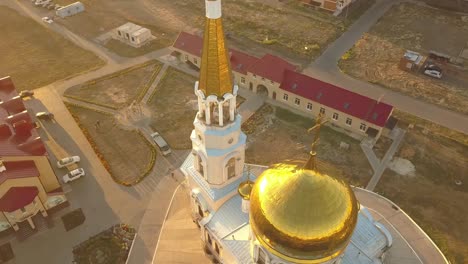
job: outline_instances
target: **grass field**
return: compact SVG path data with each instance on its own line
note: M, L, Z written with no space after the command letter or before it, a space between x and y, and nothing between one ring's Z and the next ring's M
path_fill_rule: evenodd
M452 140L438 136L426 131L421 127L416 127L408 130L400 149L396 156L410 160L416 167L415 176L400 176L389 170L385 172L377 186L376 191L391 199L405 210L431 237L448 258L454 263L464 264L468 262L468 239L464 234L468 234L468 209L465 203L468 199L468 147ZM461 186L455 183L461 181Z
M70 77L101 66L105 63L92 53L81 48L31 19L21 15L15 10L0 5L0 25L2 36L0 43L0 53L2 58L0 65L0 72L2 76L7 75L11 76L18 90L31 89L38 88L58 80Z
M419 73L412 73L401 70L398 66L400 59L407 49L412 50L425 54L433 50L453 56L457 56L468 41L468 22L461 15L408 3L393 6L366 35L356 43L354 47L346 54L340 62L341 69L346 73L358 78L368 81L431 103L437 104L452 110L468 114L468 91L466 87L466 79L468 79L468 71L459 70L458 72L446 71L444 76L440 81ZM414 19L414 14L417 14L418 19Z
M139 100L144 94L152 83L162 67L161 63L157 61L150 61L150 62L135 66L100 78L92 81L69 88L65 93L65 96L101 105L105 105L114 108L121 108L128 105L135 100Z
M196 79L195 77L179 71L173 68L168 68L164 76L159 83L154 93L149 100L148 105L152 113L152 119L151 124L152 128L160 133L168 142L171 147L175 149L187 149L191 148L190 134L193 128L193 122L197 108L197 101L193 89Z
M109 171L114 179L118 182L129 183L133 183L139 180L154 164L156 156L156 151L145 138L135 131L125 130L119 127L112 116L77 106L67 105L69 110L81 128L100 158L104 161L104 165ZM97 129L95 124L99 119L100 125Z
M308 118L302 117L282 108L278 108L268 105L264 105L261 109L254 114L247 122L243 124L243 129L247 134L246 162L256 164L269 165L287 160L307 160L310 149L310 145L313 139L313 135L307 133L307 129L314 125L314 121ZM344 134L338 132L324 125L320 135L320 142L317 149L317 155L318 159L325 163L325 172L330 171L326 168L333 167L341 173L335 177L340 177L349 183L358 186L365 186L370 179L372 171L367 159L361 149L358 141ZM340 142L348 143L350 146L348 150L343 150L339 148ZM273 148L282 151L271 151L273 146Z

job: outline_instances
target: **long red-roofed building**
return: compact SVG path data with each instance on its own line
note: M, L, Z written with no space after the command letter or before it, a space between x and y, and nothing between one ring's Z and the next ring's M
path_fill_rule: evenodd
M394 110L392 106L374 99L349 91L345 89L319 80L303 74L297 71L298 67L277 56L266 54L261 59L230 48L230 62L236 84L240 87L267 96L273 103L285 106L299 113L313 117L317 117L320 113L330 120L331 125L359 137L369 136L375 138L379 138ZM199 68L203 42L201 37L182 31L173 45L174 50L179 59Z
M18 230L23 223L35 228L33 216L45 217L49 216L47 211L67 201L59 182L51 166L46 148L36 129L35 123L24 105L23 100L18 94L10 77L0 78L0 205L0 232L6 232L11 229Z

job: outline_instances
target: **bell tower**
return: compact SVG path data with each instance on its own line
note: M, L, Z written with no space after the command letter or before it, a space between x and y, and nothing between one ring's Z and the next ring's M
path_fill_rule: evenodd
M241 130L241 116L237 113L236 98L239 89L234 83L229 61L229 55L225 41L221 16L221 0L205 0L206 8L206 16L201 63L199 80L195 83L194 92L198 100L198 111L194 120L194 129L191 134L193 162L193 169L191 174L192 180L189 180L191 187L195 189L215 192L221 190L228 195L225 188L240 179L243 173L246 136ZM205 200L215 210L221 205L217 201L219 197L215 199L205 193ZM233 189L234 194L237 190L237 184ZM206 184L211 190L206 190Z

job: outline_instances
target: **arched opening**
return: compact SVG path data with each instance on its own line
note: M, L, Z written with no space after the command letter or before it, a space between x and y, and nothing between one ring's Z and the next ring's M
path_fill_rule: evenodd
M235 177L235 159L234 157L230 159L229 160L227 164L227 175L228 180L234 177Z
M200 155L198 157L198 166L197 171L202 175L200 176L204 177L204 171L202 159Z
M260 85L257 86L257 94L261 96L268 97L268 88L267 90L266 86L260 84Z

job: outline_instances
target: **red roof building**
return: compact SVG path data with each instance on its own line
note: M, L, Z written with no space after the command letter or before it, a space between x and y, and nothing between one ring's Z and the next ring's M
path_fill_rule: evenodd
M12 212L20 209L32 203L37 196L39 192L36 186L29 187L13 187L8 190L0 199L0 211L5 212Z
M355 93L343 88L330 84L297 72L296 66L279 57L269 54L267 54L261 58L257 58L236 50L231 49L231 68L240 79L240 85L253 91L257 91L256 85L263 85L268 91L268 96L275 100L291 105L295 108L300 107L299 109L309 114L312 106L301 106L301 101L297 102L298 98L291 101L284 95L279 95L283 100L276 98L279 92L283 91L322 105L335 110L351 117L355 117L360 119L359 125L349 125L352 121L345 124L345 130L353 130L361 135L370 127L374 128L373 135L380 135L374 131L381 130L385 125L393 110L392 106L365 96ZM183 53L184 57L193 56L193 62L199 61L201 53L203 42L201 37L184 32L181 32L173 47ZM336 126L344 124L335 122ZM255 77L249 80L248 76Z

